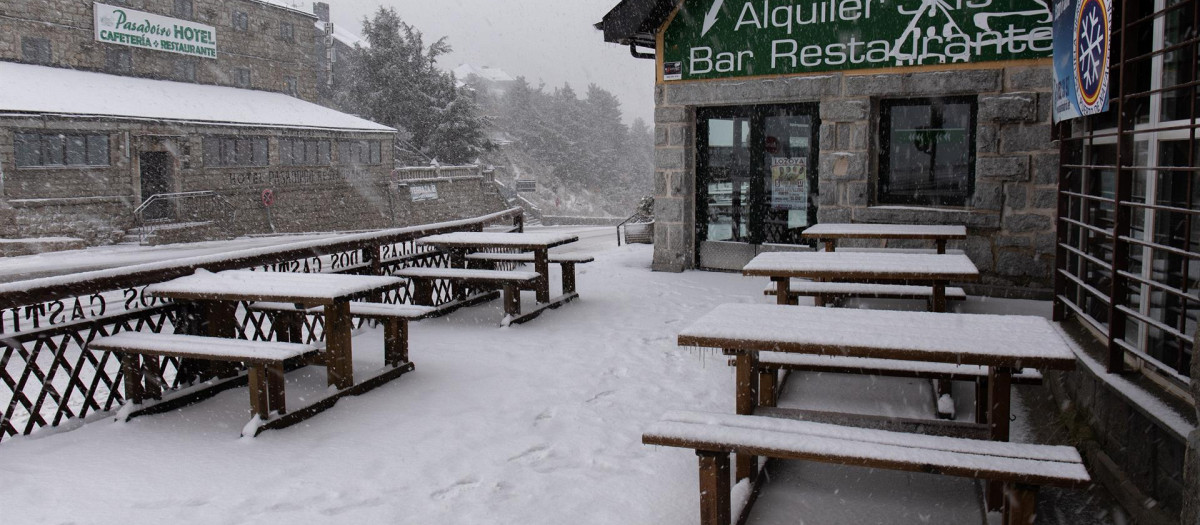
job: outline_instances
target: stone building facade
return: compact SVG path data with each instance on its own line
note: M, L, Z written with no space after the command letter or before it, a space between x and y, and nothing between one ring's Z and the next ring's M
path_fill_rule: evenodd
M264 90L292 94L311 103L317 101L317 79L314 70L321 44L321 37L315 25L316 15L269 2L257 0L108 0L103 3L215 27L218 52L216 59L194 57L151 49L100 42L95 37L93 2L72 0L0 0L0 60L12 61L165 80ZM39 57L33 50L48 44L48 53ZM248 83L240 76L248 71Z
M780 35L747 36L762 17L754 12L760 4L725 3L724 12L684 13L711 5L693 1L626 0L613 9L600 25L607 40L656 51L656 232L653 268L665 272L694 268L737 269L759 251L803 242L798 233L810 224L838 222L967 225L969 239L949 246L966 252L984 275L970 292L1004 295L1048 297L1052 286L1058 149L1051 139L1051 63L1048 50L1007 59L970 60L896 67L895 62L874 67L850 66L842 43L842 66L769 73L779 56L747 73L719 73L724 55L727 69L743 68L742 60L788 48L792 40L770 40ZM952 198L943 199L911 194L899 199L889 193L888 172L888 115L897 114L908 104L961 105L964 124L942 134L965 133L973 143L954 169L959 171ZM810 175L807 204L783 201L768 188L764 197L755 197L756 175L743 170L763 170L769 186L772 168L753 161L764 149L770 159L798 162ZM711 159L728 153L728 118L739 123L748 114L749 153L730 166ZM729 234L729 212L714 207L729 207L730 180L750 181L748 194L733 182L733 230L746 229L745 235ZM771 125L788 119L811 129L787 138ZM809 152L810 159L778 159L795 153L776 153L787 140ZM753 199L768 201L759 214L768 216L756 238ZM937 135L932 121L922 130L909 132L914 143ZM804 59L810 48L798 43L782 59ZM711 48L723 45L734 48L744 44L747 52L719 54ZM850 24L834 40L868 31ZM930 248L928 243L891 242L890 247ZM1049 26L1034 25L1030 31L1048 38ZM843 245L865 247L879 244L850 242ZM776 210L792 206L789 217ZM700 18L716 20L701 27ZM716 138L717 125L726 136ZM811 43L825 44L817 35Z

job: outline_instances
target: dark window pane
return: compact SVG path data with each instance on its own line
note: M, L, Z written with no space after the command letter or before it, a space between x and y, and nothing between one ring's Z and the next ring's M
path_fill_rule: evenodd
M974 101L959 101L920 100L916 101L885 101L882 110L882 137L884 144L878 195L880 203L939 205L965 205L971 193L974 156Z
M371 141L370 144L370 160L371 164L378 164L382 163L381 152L381 142L377 141Z
M174 7L173 12L176 17L187 18L193 18L193 5L192 0L174 0Z
M318 164L318 154L316 141L312 140L305 141L306 145L304 161L306 165L314 165Z
M233 11L232 20L234 29L238 31L247 31L249 24L249 18L247 13L235 10Z
M175 62L173 67L176 80L187 82L196 82L196 70L195 63L184 59L180 59Z
M17 133L15 137L16 161L18 167L32 167L41 165L41 147L40 136L36 134Z
M120 73L129 73L132 69L132 56L130 50L126 49L116 49L110 48L106 50L106 67L109 72Z
M350 147L350 143L346 142L338 142L338 151L339 163L344 165L353 163L352 162Z
M223 138L221 141L221 166L234 166L237 162L236 148L237 140L232 138Z
M323 165L327 165L331 164L331 153L330 142L326 141L321 141L319 144L319 163Z
M87 164L87 144L86 137L81 135L66 136L66 164L75 166Z
M215 137L204 137L204 163L206 167L216 167L220 165L220 139Z
M21 39L22 51L22 57L24 61L36 64L48 64L52 62L51 51L51 45L49 39L45 38L31 37L24 37Z
M64 164L64 154L65 138L61 135L42 135L42 165L53 166L59 166Z
M278 139L278 145L279 161L281 165L292 165L291 144L290 139Z
M265 166L269 164L268 151L268 140L265 138L256 138L250 139L253 148L252 157L252 164L256 166Z
M106 166L110 164L109 153L109 139L107 135L89 135L87 138L87 164L95 166Z
M294 27L291 23L285 22L280 22L280 35L282 39L290 41L294 39Z

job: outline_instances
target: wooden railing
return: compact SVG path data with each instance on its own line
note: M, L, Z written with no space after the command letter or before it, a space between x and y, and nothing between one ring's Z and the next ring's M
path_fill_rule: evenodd
M400 268L444 266L450 264L447 255L417 246L415 240L430 235L457 231L477 231L496 224L515 231L523 230L523 212L518 208L472 219L350 235L286 245L17 282L0 286L0 440L108 413L125 401L119 361L108 353L87 350L87 341L126 330L201 334L202 317L190 308L143 294L147 285L191 274L198 269L213 271L244 269L259 271L315 272L384 275ZM208 378L197 376L176 359L162 359L155 381L165 390L191 387ZM238 313L241 336L252 340L271 340L275 337L268 316L247 310L243 304ZM320 316L310 316L304 323L305 339L313 341L323 338ZM412 289L402 288L381 299L386 302L409 303ZM440 283L435 290L439 302L451 301L454 296L449 283Z

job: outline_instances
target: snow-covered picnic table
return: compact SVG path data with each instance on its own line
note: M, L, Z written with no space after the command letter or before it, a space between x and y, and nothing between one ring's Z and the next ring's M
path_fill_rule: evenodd
M1012 316L824 308L752 304L723 304L694 322L678 334L678 345L722 349L737 356L737 405L739 414L753 414L758 405L758 355L761 351L989 366L988 377L988 430L992 440L1008 440L1009 392L1013 372L1024 368L1071 370L1075 365L1075 357L1060 331L1044 318L1032 316Z
M214 273L201 270L192 275L149 286L145 292L151 295L178 300L205 302L205 310L210 336L233 337L236 325L235 311L240 301L288 303L324 307L325 359L329 384L343 390L355 385L351 350L352 322L349 302L353 299L367 296L403 286L405 281L397 277L307 273L265 272L238 270Z
M425 237L418 240L418 244L433 246L441 250L450 252L452 256L452 266L458 267L462 264L465 253L488 249L512 249L534 253L534 269L540 276L534 284L538 303L543 305L556 304L569 301L572 297L561 297L551 301L549 278L549 249L578 241L578 236L570 234L554 233L482 232L455 232Z
M786 304L790 291L790 278L804 278L837 282L853 282L927 285L933 288L932 310L941 312L946 310L946 285L951 282L978 281L980 271L964 254L923 254L880 252L763 252L743 267L743 275L769 277L775 284L779 304ZM823 304L822 298L818 296L817 305Z
M835 251L836 239L909 239L932 240L936 242L937 253L945 254L947 240L961 240L967 238L966 226L956 225L915 225L893 224L843 223L824 223L815 225L805 230L802 235L804 238L817 239L825 244L826 251L831 252Z

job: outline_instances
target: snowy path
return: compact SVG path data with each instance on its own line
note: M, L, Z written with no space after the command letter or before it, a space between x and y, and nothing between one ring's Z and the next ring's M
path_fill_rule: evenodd
M642 426L669 408L732 411L732 373L722 357L678 348L673 340L678 327L721 301L760 301L761 282L735 275L704 273L666 274L649 272L650 246L616 247L609 227L591 241L606 248L595 263L579 267L581 299L525 325L500 330L497 302L413 325L411 353L417 371L362 397L348 399L302 425L244 441L236 438L246 410L246 390L236 389L183 411L116 424L104 419L70 432L14 439L0 446L0 508L19 522L238 523L691 523L697 510L694 456L677 450L656 450L639 444ZM363 371L380 352L380 333L369 329L355 338L357 368Z

